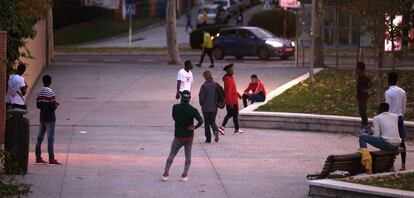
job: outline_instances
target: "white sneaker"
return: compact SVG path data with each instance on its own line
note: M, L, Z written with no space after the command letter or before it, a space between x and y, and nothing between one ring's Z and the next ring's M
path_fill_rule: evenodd
M188 177L182 177L179 179L183 182L187 182L188 181Z
M234 134L239 135L245 134L245 132L240 130L236 131L234 131Z
M167 182L169 177L167 176L162 176L162 180L163 182Z
M226 135L225 130L225 128L223 127L219 127L218 130L221 135Z

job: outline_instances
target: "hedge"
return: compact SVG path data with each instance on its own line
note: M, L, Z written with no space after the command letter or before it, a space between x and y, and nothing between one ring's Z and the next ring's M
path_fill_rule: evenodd
M200 49L203 42L203 30L205 30L210 33L211 36L215 35L221 31L219 30L226 27L230 27L227 25L216 25L212 26L208 26L197 29L190 33L190 45L192 49Z
M276 35L276 36L283 37L284 21L284 15L283 11L279 10L266 10L268 11L263 11L256 14L249 20L248 24L249 26L253 26L260 27L269 31ZM286 11L286 33L288 38L294 38L296 34L296 15L290 11Z

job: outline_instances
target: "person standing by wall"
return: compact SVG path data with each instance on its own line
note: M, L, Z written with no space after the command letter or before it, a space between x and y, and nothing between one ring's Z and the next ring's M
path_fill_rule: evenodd
M205 81L203 85L201 86L199 94L199 102L202 108L202 114L203 112L205 131L206 143L211 143L211 132L210 127L213 131L213 133L215 138L215 142L219 142L219 135L218 137L219 130L216 124L216 119L218 107L217 106L217 83L213 81L213 79L212 75L210 71L205 71L203 74Z
M400 137L402 141L400 146L404 149L401 153L401 157L402 163L401 170L405 170L406 169L405 165L406 161L406 152L405 137L406 137L404 125L404 116L406 112L406 92L401 88L397 86L398 79L399 77L397 73L395 72L390 72L388 75L388 80L389 88L385 93L385 99L387 104L388 102L389 106L389 112L398 115L398 128Z
M41 154L41 145L45 135L47 132L48 148L49 160L49 164L60 165L60 163L55 159L54 152L54 138L56 118L55 112L59 104L56 101L56 95L50 87L52 83L52 79L49 75L45 75L42 79L44 87L39 91L37 98L37 108L40 109L40 125L35 150L36 159L36 163L48 163L42 159Z
M248 107L247 100L250 100L252 104L255 102L264 102L266 99L266 91L264 85L258 78L256 74L252 74L254 75L251 75L251 82L248 87L244 90L244 93L242 97L243 101L244 107Z
M191 92L191 88L193 80L193 75L191 71L193 69L193 65L191 61L190 60L186 60L184 64L184 68L178 71L177 76L177 85L176 98L177 100L180 99L180 96L182 92L186 90Z
M234 127L235 127L234 133L236 134L240 134L245 133L239 129L239 122L238 118L239 110L238 102L241 97L239 93L237 91L236 84L233 76L234 74L233 64L232 64L225 66L223 70L226 71L226 75L223 78L224 83L225 99L226 109L227 113L220 128L220 130L225 130L225 127L227 123L230 118L233 118Z
M369 77L366 76L365 71L365 63L361 62L358 62L356 67L357 83L357 93L358 109L361 119L361 128L364 132L369 133L368 121L367 110L367 104L369 96L369 90L371 81Z
M203 42L202 46L203 50L200 61L199 62L196 66L201 67L205 56L206 54L209 56L210 60L211 63L210 68L214 68L214 60L212 55L213 47L213 42L211 38L211 36L207 31L203 30Z
M181 176L181 181L186 182L188 179L188 172L190 167L191 161L191 155L194 136L194 131L198 128L203 124L203 120L199 113L197 109L193 107L190 103L191 98L191 94L188 90L184 90L182 94L181 103L173 106L172 112L172 116L175 122L175 137L172 143L171 150L168 158L167 159L164 173L161 179L166 182L169 177L169 170L178 151L184 146L185 152L185 167L182 175ZM194 125L194 119L198 121L197 125Z
M15 74L10 75L8 82L8 87L5 101L7 106L11 108L16 108L25 109L26 111L27 108L24 97L26 94L28 86L23 77L24 74L26 70L26 66L24 63L20 63L17 68L17 70Z

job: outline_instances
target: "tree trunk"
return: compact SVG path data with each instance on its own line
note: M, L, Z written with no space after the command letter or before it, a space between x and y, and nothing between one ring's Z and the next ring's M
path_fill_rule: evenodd
M179 49L176 36L176 0L167 0L166 13L166 27L167 47L169 59L168 64L180 64L181 62L179 53Z
M324 67L324 42L322 36L323 36L322 32L323 22L323 0L316 0L312 1L314 2L312 14L312 25L311 29L312 33L312 45L314 45L313 60L314 66L319 67Z

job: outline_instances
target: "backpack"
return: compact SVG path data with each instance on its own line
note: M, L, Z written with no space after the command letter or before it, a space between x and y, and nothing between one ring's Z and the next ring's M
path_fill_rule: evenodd
M225 106L225 93L223 88L220 84L216 83L216 104L218 108L223 109Z

